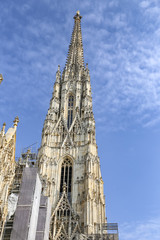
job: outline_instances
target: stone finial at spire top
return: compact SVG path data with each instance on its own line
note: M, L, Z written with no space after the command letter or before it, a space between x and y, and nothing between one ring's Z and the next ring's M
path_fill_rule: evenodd
M14 127L16 127L19 121L18 115L13 122L14 122Z
M58 65L58 68L56 73L58 73L59 75L60 71L60 65Z
M80 15L80 11L79 10L76 12L79 16Z
M5 124L5 122L3 123L2 132L5 133L6 122Z
M0 84L3 80L3 77L1 73L0 76Z
M75 20L78 19L80 20L82 17L81 15L80 17L80 12L79 9L76 13L76 15L74 17Z

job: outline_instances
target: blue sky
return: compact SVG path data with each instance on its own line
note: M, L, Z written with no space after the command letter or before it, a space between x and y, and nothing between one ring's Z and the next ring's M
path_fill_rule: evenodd
M70 0L35 0L29 1L17 0L11 1L0 1L1 12L0 17L0 71L5 79L0 86L0 126L5 120L7 128L11 126L15 116L19 115L20 121L18 127L16 157L20 155L21 149L41 140L41 131L52 93L58 63L64 68L73 26L73 17L76 11L80 10L82 17L82 31L85 62L88 62L90 71L93 96L93 106L96 123L96 130L98 149L100 159L106 199L108 222L119 222L120 240L160 240L160 234L160 126L160 13L160 1L156 0L96 0L89 1L85 0L78 1Z

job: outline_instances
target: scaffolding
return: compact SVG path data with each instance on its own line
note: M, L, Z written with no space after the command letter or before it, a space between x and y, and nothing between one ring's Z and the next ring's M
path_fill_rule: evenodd
M10 193L11 194L19 195L20 188L22 179L23 171L23 169L27 166L32 167L36 167L37 165L37 143L35 143L26 148L23 149L21 155L21 157L17 159L16 164L14 181L13 182ZM10 219L9 218L5 224L2 240L10 240L12 230L13 226L14 216L13 214Z
M101 234L93 234L88 236L88 240L117 240L119 239L118 230L118 223L106 223L102 225L102 230Z

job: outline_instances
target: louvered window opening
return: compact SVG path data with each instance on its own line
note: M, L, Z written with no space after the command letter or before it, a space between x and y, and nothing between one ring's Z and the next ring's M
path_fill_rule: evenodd
M69 200L71 200L71 193L72 177L72 164L71 160L67 159L66 158L62 164L61 171L60 191L60 196L62 195L63 191L64 183L66 186L66 190L68 197Z
M68 129L69 129L72 123L73 119L73 111L74 97L71 95L70 94L68 101L68 119L67 123Z

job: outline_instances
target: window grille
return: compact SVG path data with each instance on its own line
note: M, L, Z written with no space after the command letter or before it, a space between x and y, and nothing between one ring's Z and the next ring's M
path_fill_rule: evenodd
M64 160L61 167L61 173L60 188L60 196L63 192L64 183L66 186L66 190L68 197L69 201L71 198L71 193L72 177L72 164L71 160L69 160L68 158Z

